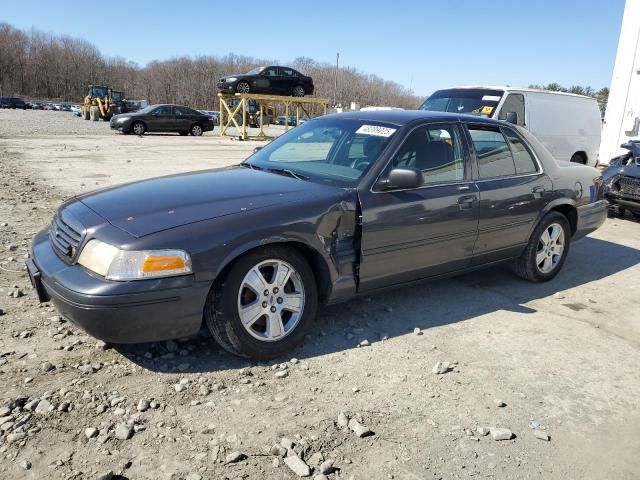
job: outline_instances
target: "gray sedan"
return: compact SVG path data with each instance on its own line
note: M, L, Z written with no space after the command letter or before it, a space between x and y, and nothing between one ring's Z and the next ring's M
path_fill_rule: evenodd
M115 343L155 341L196 334L204 322L218 343L232 353L267 360L285 354L300 344L317 318L318 308L323 304L341 302L362 294L373 295L384 289L509 262L518 276L533 282L549 281L561 272L572 242L597 229L606 219L606 201L600 199L594 181L599 171L587 166L559 167L544 146L525 130L504 122L476 117L425 111L380 111L329 115L308 121L271 142L237 166L146 180L76 197L61 206L49 226L35 236L28 270L42 302L51 299L64 317L96 337Z

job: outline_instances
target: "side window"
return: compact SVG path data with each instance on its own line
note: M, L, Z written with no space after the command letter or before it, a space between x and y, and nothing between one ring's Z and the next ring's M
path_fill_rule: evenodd
M166 116L168 116L172 114L170 106L162 106L157 108L151 112L155 115Z
M277 67L269 67L265 69L263 73L268 76L278 76Z
M507 141L500 131L496 129L489 129L473 127L469 127L469 131L477 158L480 178L489 178L515 175L516 171L513 158Z
M505 128L503 131L508 140L514 159L515 166L517 174L527 174L536 173L538 170L536 163L530 152L521 139L510 129Z
M464 157L457 126L451 125L439 125L419 127L408 136L392 163L394 167L403 166L416 168L422 171L425 184L444 183L465 180Z
M281 73L282 75L287 77L291 77L295 76L295 75L293 70L288 68L281 68Z
M505 100L500 112L498 118L502 120L506 120L507 116L507 112L515 112L517 115L517 125L521 126L525 124L525 108L524 97L522 94L518 94L510 93Z

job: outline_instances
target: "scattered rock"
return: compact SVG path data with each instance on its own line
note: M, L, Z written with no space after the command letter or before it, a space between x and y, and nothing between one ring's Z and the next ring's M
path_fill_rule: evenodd
M270 449L270 454L272 455L284 457L287 453L288 449L283 446L280 444L274 444Z
M131 438L134 432L133 428L131 426L124 424L120 424L116 427L115 432L115 437L118 439L123 440L127 440Z
M338 416L337 422L338 426L342 428L346 428L348 426L349 422L349 418L344 412L340 412Z
M7 434L6 440L9 444L14 443L22 440L26 438L26 434L22 432L15 432L17 433L12 433L8 435Z
M297 476L302 477L307 477L311 475L311 471L309 467L301 458L296 455L292 455L284 458L284 462Z
M490 432L492 436L492 438L496 441L507 440L511 440L509 439L513 438L513 434L510 429L504 428L491 428Z
M534 432L533 431L535 437L541 440L546 441L550 441L550 436L545 432L541 430L535 429Z
M19 465L25 470L27 470L31 469L32 465L32 463L28 460L22 460Z
M196 473L192 473L187 475L185 480L202 480L203 477L200 475Z
M506 406L506 403L504 402L500 399L494 399L494 402L495 406L501 408Z
M358 345L360 347L366 347L371 345L370 343L367 339L363 339Z
M280 442L280 445L283 447L287 450L293 450L295 443L294 441L286 437L283 437Z
M85 436L89 439L93 438L97 436L99 432L97 428L93 427L88 427L90 428L86 428L84 432Z
M281 370L275 373L275 377L280 379L283 378L287 377L289 375L289 371L286 369L282 370Z
M144 412L150 408L150 402L144 399L140 399L137 405L137 410L140 412Z
M490 433L490 429L487 427L478 427L476 430L479 435L481 436L485 436L489 434Z
M413 333L418 336L423 335L423 331L418 327L416 327L415 329L414 327Z
M47 400L41 400L35 409L35 412L42 415L46 415L50 414L54 409L54 406Z
M109 471L100 475L95 479L98 480L111 480L113 479L115 474L114 473L113 471Z
M47 361L41 365L41 370L44 372L48 372L54 369L55 368L53 364L51 362Z
M348 423L348 427L357 435L361 438L375 434L368 428L361 424L355 419L351 419Z
M233 451L227 455L225 459L227 464L235 463L240 461L246 458L246 455L239 451Z
M447 362L442 362L440 361L436 363L432 369L432 373L440 375L440 374L444 374L452 370L452 366Z
M97 350L101 350L103 351L108 349L109 347L109 345L105 342L101 340L98 340L95 345L95 347Z
M321 453L317 452L313 454L308 458L307 463L312 466L316 466L320 464L321 464L324 459Z

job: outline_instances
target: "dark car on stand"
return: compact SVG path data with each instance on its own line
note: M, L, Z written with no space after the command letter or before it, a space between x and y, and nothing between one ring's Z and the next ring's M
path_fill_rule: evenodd
M148 132L171 132L186 135L200 136L205 132L214 130L214 122L210 116L186 106L165 104L161 105L151 105L135 112L117 115L113 116L110 121L110 128L128 134L142 135Z
M624 217L625 211L629 211L636 219L640 220L640 140L634 140L620 146L628 151L626 154L616 157L610 161L609 166L602 172L601 183L601 187L604 197L610 202L610 211L613 216Z
M259 67L252 70L245 74L231 75L220 78L217 84L219 90L226 93L241 93L246 94L253 93L283 95L289 96L302 97L306 95L312 95L314 91L313 79L300 73L292 68L279 66L270 66L266 67Z
M33 238L32 255L27 261L28 272L41 301L52 300L62 316L94 336L112 343L150 342L195 335L205 323L215 340L230 352L260 360L283 356L301 343L316 321L319 305L346 301L357 295L373 295L384 289L451 275L510 261L516 274L532 282L550 281L562 270L572 242L599 228L607 216L607 202L598 198L594 180L600 172L588 166L561 167L543 145L525 129L500 121L465 115L419 111L382 111L335 114L312 119L273 140L239 165L145 180L78 196L60 206L50 225Z

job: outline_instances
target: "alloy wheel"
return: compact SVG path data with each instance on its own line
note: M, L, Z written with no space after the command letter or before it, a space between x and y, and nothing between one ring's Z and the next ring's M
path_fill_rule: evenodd
M198 125L194 125L191 130L191 134L194 136L201 136L203 132L201 127Z
M305 290L300 274L288 263L281 260L269 259L259 263L249 270L242 281L239 289L237 305L239 317L246 331L252 336L260 341L271 342L280 340L293 332L300 321L303 313L305 300Z
M240 93L246 94L250 92L250 87L248 83L246 82L240 82L237 86L237 92Z
M563 227L556 223L552 223L545 229L540 238L536 252L536 265L540 272L547 274L553 271L558 265L562 258L565 247L565 235Z
M133 127L133 130L136 135L143 135L145 131L145 129L144 125L140 123L136 123Z
M293 96L298 97L303 97L305 92L304 91L303 87L299 86L296 86L293 91Z

